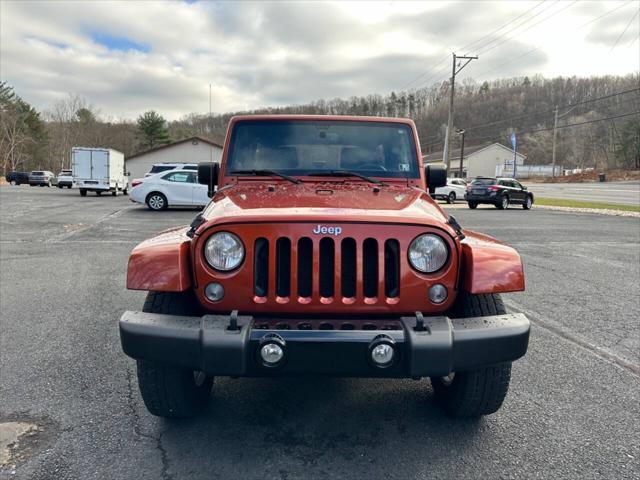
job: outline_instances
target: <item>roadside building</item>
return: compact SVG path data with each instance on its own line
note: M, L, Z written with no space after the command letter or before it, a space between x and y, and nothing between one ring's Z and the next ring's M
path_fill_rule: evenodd
M130 172L129 180L144 177L151 169L154 164L161 163L196 163L210 161L220 162L223 148L222 146L209 140L197 136L185 139L131 155L125 159L125 171Z
M456 177L471 178L481 176L491 177L495 176L497 171L496 167L500 166L501 171L506 176L511 176L513 173L513 161L514 155L512 149L496 142L489 145L484 145L465 147L462 169L462 174L460 174L460 149L455 149L451 151L450 158L450 166L449 177ZM431 154L425 155L423 157L425 164L443 164L443 152L436 152ZM516 152L516 161L518 167L522 165L526 156Z

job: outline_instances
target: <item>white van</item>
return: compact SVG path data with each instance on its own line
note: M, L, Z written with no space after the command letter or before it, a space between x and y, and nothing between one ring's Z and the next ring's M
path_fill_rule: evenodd
M127 183L124 170L124 154L113 149L97 148L73 147L71 160L74 186L78 188L81 196L86 196L87 192L92 191L99 195L104 192L110 192L115 197L119 191L127 195Z

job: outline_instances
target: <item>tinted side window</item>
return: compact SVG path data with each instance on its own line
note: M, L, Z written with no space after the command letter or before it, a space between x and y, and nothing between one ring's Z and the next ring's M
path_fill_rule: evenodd
M195 176L190 172L173 172L163 177L163 179L171 182L188 183L193 183L193 180L190 180L190 177Z

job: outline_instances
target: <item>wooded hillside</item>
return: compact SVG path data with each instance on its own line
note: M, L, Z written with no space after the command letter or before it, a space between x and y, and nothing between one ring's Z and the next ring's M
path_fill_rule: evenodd
M499 80L480 84L468 79L456 85L454 130L466 129L466 146L498 141L508 146L510 133L514 130L518 137L518 150L527 155L527 164L550 164L551 156L555 106L559 107L557 150L557 163L566 167L582 167L639 169L640 165L640 76L635 74L621 77L562 78L524 77ZM133 121L114 121L100 116L100 112L77 95L71 95L40 114L18 97L8 85L1 84L0 97L2 124L0 149L3 170L45 168L56 170L68 165L70 148L75 145L110 147L130 155L143 148L142 136ZM417 123L424 154L443 149L448 103L448 82L425 88L386 95L374 94L346 99L318 100L305 105L265 108L250 111L210 115L188 114L183 119L166 123L170 140L177 140L197 134L219 142L224 138L227 121L236 113L282 113L391 116L411 117ZM453 135L453 148L458 147L459 135Z

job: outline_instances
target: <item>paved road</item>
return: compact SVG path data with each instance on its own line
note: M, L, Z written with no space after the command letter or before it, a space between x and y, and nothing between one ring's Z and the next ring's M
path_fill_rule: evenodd
M528 293L504 296L510 306L529 313L534 322L528 355L514 365L512 387L502 411L479 421L453 421L445 418L431 400L431 390L427 381L352 379L218 379L207 413L197 419L179 422L161 420L147 414L136 387L134 363L120 352L116 320L123 310L140 308L145 294L124 290L127 254L138 241L164 228L190 221L195 211L152 212L131 205L126 197L79 197L76 191L0 187L0 332L0 419L35 421L42 429L13 475L10 470L0 470L0 478L39 479L165 479L244 478L249 479L338 478L596 478L637 479L640 468L640 336L639 328L640 228L639 219L521 209L456 211L462 225L492 234L517 246L525 259Z
M629 181L627 182L583 183L533 184L535 183L525 183L532 192L537 196L541 197L589 201L611 203L640 206L640 182L636 181Z

